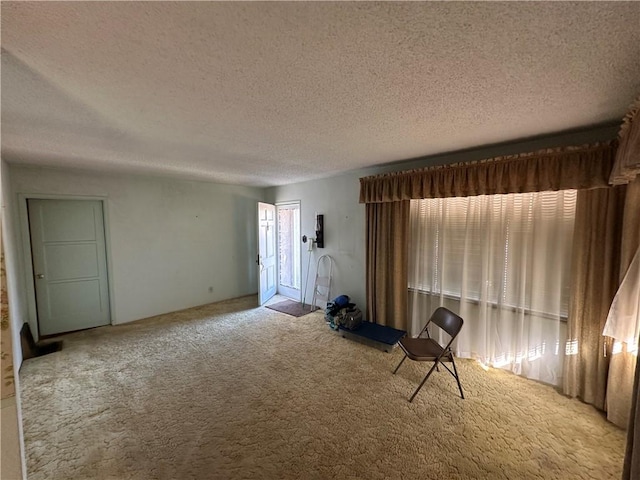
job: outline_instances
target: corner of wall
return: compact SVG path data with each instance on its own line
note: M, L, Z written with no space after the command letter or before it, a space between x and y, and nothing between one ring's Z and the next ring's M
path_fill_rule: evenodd
M10 335L9 343L2 337L2 347L3 353L2 364L3 374L0 401L0 478L26 479L26 460L24 448L24 436L22 426L22 417L19 379L18 374L22 359L19 330L16 324L16 317L11 316L10 306L12 301L8 291L8 285L7 278L10 270L6 267L7 252L8 227L10 223L6 199L10 198L9 177L7 164L0 158L0 197L2 207L0 213L0 242L2 274L0 276L0 285L2 292L2 300L1 305L3 321L2 330ZM8 371L13 367L13 377Z
M23 357L20 338L20 332L23 325L27 320L23 301L20 294L23 277L20 267L20 252L18 246L18 233L15 220L15 198L11 184L11 173L9 165L5 161L1 160L2 223L2 242L5 254L8 301L10 306L9 313L9 319L11 323L14 360L14 366L17 373L22 363Z

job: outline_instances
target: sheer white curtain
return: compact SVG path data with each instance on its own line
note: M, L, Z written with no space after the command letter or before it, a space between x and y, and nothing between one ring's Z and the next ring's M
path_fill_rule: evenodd
M637 355L640 336L640 248L638 248L614 298L604 328L603 335L611 337L616 340L613 347L613 355L622 351L625 343L627 351Z
M509 369L518 374L556 385L561 383L562 365L565 354L566 330L572 238L575 214L576 190L438 199L411 200L410 224L409 291L410 334L417 334L435 308L442 305L460 314L466 322L454 346L457 356L479 359L483 364Z

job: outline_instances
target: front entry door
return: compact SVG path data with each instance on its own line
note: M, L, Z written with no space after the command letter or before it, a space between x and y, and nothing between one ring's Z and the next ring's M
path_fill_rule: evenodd
M277 244L278 254L278 278L277 293L288 297L299 302L301 299L301 279L300 202L290 203L277 205L277 222L278 240Z
M39 333L43 336L110 324L103 209L101 201L67 200L44 200L28 199L28 208Z
M276 209L275 205L258 202L258 259L257 261L259 270L258 274L259 282L259 304L262 305L275 295L277 286L276 281Z

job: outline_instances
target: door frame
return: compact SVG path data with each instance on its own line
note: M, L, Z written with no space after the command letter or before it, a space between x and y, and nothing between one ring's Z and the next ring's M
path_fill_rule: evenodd
M102 205L105 237L105 245L107 280L107 284L109 296L109 325L115 324L115 306L112 265L110 226L108 211L108 196L67 195L63 194L18 193L18 209L20 236L20 242L23 253L22 258L24 263L23 267L27 307L27 318L34 340L38 341L40 336L37 313L33 266L33 262L31 250L31 241L27 201L31 199L50 200L69 200L100 201Z
M301 200L293 200L291 201L287 201L279 202L275 203L276 209L276 234L277 246L278 250L277 265L277 272L276 270L277 278L277 294L283 295L283 294L278 291L280 286L279 280L280 276L280 272L279 249L280 246L279 241L279 223L277 219L279 210L278 208L292 205L297 206L300 212L300 222L299 226L300 232L302 227L301 225L302 215ZM299 246L300 250L300 259L298 267L300 274L300 291L297 300L284 294L288 298L302 302L302 262L303 252L301 246ZM298 241L302 241L299 238Z

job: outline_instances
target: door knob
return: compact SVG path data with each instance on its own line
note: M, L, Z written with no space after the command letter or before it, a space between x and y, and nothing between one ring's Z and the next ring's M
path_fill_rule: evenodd
M39 279L44 279L44 274L36 274L36 278Z

